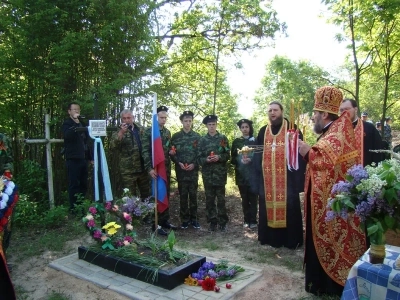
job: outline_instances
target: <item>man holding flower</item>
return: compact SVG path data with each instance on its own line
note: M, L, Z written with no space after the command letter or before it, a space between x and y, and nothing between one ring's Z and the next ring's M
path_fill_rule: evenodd
M304 262L306 267L305 290L317 295L326 294L340 296L350 269L357 260L366 250L365 234L359 227L360 220L351 215L345 220L339 218L326 223L327 206L333 184L343 180L348 169L354 165L361 162L357 149L353 127L349 113L345 112L338 118L339 107L343 100L341 91L333 87L326 86L317 90L314 97L315 101L312 119L314 123L314 131L320 135L316 144L312 147L302 141L299 141L299 152L308 163L306 175L305 190L306 245Z

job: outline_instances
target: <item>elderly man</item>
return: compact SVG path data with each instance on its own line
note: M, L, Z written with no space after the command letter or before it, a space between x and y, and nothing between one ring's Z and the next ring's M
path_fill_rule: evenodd
M382 153L371 152L368 150L374 150L383 149L382 140L380 135L378 131L373 124L368 122L369 121L360 120L357 115L358 111L358 107L357 102L353 99L344 99L340 106L339 110L341 114L346 111L349 113L351 120L353 124L356 144L363 166L370 165L375 162L376 164L384 159Z
M357 150L353 127L349 113L345 112L338 118L339 107L343 100L341 91L333 87L326 86L316 90L314 109L312 119L314 123L314 132L320 135L315 145L311 147L303 141L299 141L299 152L308 163L306 175L305 188L306 249L305 254L305 290L316 295L326 294L341 296L348 273L355 262L366 250L366 239L365 234L360 228L354 216L349 216L347 220L339 218L333 220L328 223L325 221L327 204L333 184L344 179L348 169L361 161Z
M117 151L119 155L119 169L123 184L123 188L128 188L134 196L139 196L138 191L141 199L147 198L151 195L149 178L147 173L144 168L144 164L142 156L142 148L141 135L143 132L143 127L137 123L134 122L134 117L132 111L128 109L124 109L120 114L121 120L120 130L112 134L111 145L112 149Z
M288 168L286 151L287 135L290 124L283 116L283 107L280 102L274 101L269 104L268 114L269 124L262 127L259 132L257 139L257 145L264 145L262 153L256 153L254 162L255 170L260 181L258 185L259 197L259 218L258 239L261 244L267 244L275 248L283 247L295 249L303 245L303 229L299 193L303 192L304 184L305 162L299 156L299 167L296 171ZM301 132L299 137L302 138Z

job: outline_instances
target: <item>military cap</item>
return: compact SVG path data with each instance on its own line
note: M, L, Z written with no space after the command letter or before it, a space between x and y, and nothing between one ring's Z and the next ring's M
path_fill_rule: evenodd
M161 112L162 111L168 112L168 108L165 106L161 106L157 108L157 113Z
M379 127L377 126L381 126L381 122L377 121L379 122L376 122L376 126Z
M186 111L185 111L180 115L179 119L182 121L185 116L188 116L193 117L194 115L194 113L188 110Z
M237 122L238 127L240 128L243 123L248 123L246 124L252 125L253 122L251 120L245 119L241 119L241 120Z
M339 107L343 100L343 96L342 92L338 89L334 87L329 86L325 86L318 89L315 94L314 99L315 101L313 110L325 112L334 114L338 115L339 111Z
M389 116L387 117L385 117L386 122L387 121L391 120L391 117Z
M363 112L361 116L364 116L362 117L367 116L368 116L368 113L367 112Z
M210 122L214 122L218 121L218 117L215 115L207 115L203 120L203 124L205 124L205 125Z

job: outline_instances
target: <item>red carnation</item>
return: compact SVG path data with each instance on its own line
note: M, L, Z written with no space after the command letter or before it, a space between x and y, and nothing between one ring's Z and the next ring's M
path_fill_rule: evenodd
M207 278L203 280L202 285L202 289L206 291L213 291L216 284L216 282L214 278L207 277Z

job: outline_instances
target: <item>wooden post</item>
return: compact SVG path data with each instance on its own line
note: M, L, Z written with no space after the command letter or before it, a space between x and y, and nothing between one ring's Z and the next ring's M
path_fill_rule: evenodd
M46 151L47 173L48 181L49 201L50 209L54 208L54 197L53 176L52 161L51 148L51 144L54 143L62 143L65 141L62 139L50 139L50 118L49 114L45 114L45 139L26 139L23 141L27 144L46 144Z

